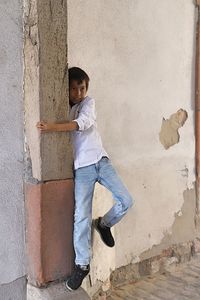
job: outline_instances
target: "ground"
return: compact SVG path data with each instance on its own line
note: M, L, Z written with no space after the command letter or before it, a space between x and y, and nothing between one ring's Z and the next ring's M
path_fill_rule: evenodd
M176 266L170 271L164 274L159 274L152 276L146 278L135 283L125 285L117 288L113 290L111 294L104 299L102 295L102 299L111 300L174 300L200 300L200 256L195 256L190 262Z

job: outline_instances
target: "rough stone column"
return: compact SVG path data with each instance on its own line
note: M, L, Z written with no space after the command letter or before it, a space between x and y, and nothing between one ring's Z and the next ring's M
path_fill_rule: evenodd
M51 133L40 135L35 126L39 120L44 120L52 122L63 122L67 120L68 111L67 82L66 68L67 66L67 9L66 0L55 1L43 0L25 0L25 46L24 50L25 58L25 84L26 128L27 141L30 151L32 166L33 177L43 181L70 178L72 177L72 163L71 150L68 133Z
M66 122L68 114L68 83L66 70L67 66L67 0L24 0L24 29L25 39L24 49L25 71L24 77L26 146L26 178L25 191L26 189L27 233L28 277L31 284L38 286L44 286L47 282L62 279L70 273L73 266L72 229L73 219L73 171L72 150L68 133L48 133L40 134L36 127L36 123L41 120L52 122Z

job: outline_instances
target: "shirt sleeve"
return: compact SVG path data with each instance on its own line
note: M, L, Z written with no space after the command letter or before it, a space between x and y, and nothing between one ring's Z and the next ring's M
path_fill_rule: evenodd
M95 106L95 102L94 99L91 99L84 103L80 110L77 118L73 120L73 121L77 122L79 129L77 130L82 131L89 129L95 122L96 120Z

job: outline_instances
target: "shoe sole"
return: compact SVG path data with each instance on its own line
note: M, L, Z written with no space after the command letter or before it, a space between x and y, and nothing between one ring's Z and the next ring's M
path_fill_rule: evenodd
M107 245L103 239L100 231L97 226L98 220L99 219L93 221L93 225L96 230L99 234L102 241L107 247L111 248L115 246L115 242L113 246L111 246Z
M65 284L66 288L71 292L76 291L74 290L68 286L68 281L66 281Z

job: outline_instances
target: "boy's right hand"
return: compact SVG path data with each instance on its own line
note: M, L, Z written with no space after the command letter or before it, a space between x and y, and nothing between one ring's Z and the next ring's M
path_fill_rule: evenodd
M47 132L54 131L55 129L55 124L53 123L49 123L42 121L41 121L37 123L36 126L41 132Z

